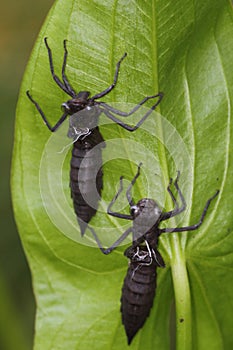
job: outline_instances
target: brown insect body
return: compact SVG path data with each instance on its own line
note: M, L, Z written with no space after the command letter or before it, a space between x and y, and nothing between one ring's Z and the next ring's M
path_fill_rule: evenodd
M98 126L92 130L90 135L87 136L83 139L79 139L74 143L72 152L70 172L70 180L71 196L73 201L74 211L75 211L82 235L84 234L87 224L95 214L97 210L98 204L103 186L102 155L102 150L105 146L104 140L100 132Z
M156 270L158 265L156 261L149 256L148 251L144 251L146 247L135 248L135 257L132 257L124 281L122 289L121 303L122 323L123 323L128 340L128 344L130 344L135 335L145 322L150 313L155 295L156 287L156 278L157 274Z

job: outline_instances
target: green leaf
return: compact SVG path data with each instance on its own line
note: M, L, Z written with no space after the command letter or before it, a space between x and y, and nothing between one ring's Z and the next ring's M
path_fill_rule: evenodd
M103 90L112 83L116 63L125 51L129 54L122 64L117 87L105 98L106 102L119 103L122 108L128 103L136 104L146 96L163 91L165 96L160 106L161 116L154 114L133 134L109 123L102 115L100 128L108 146L104 151L104 190L100 210L92 222L104 244L109 245L125 230L123 220L110 218L106 213L106 206L115 194L122 174L129 183L135 173L139 162L143 161L142 174L134 188L134 198L153 197L169 210L172 204L165 190L170 177L175 177L177 169L181 171L180 184L189 208L179 220L167 223L168 227L184 226L198 222L206 201L219 189L221 194L212 202L202 227L193 233L165 234L161 236L159 248L166 262L166 269L159 269L156 296L150 316L131 344L131 349L169 349L174 337L169 322L174 323L171 315L175 298L176 314L176 349L231 349L233 345L232 324L233 285L232 276L233 253L232 214L233 130L231 120L233 73L233 17L231 4L223 1L148 1L96 2L60 0L52 8L38 37L24 77L18 101L12 174L12 191L15 215L23 245L31 268L37 305L35 349L128 349L120 314L120 295L127 264L121 246L106 257L96 248L92 238L87 234L81 238L72 208L69 190L69 168L70 150L60 143L67 130L67 124L52 136L33 105L26 96L27 89L39 103L51 123L55 124L61 114L60 105L69 98L56 85L50 74L47 52L43 40L46 36L52 50L56 74L60 76L63 54L63 40L67 39L68 55L67 74L76 91L89 90L93 95Z

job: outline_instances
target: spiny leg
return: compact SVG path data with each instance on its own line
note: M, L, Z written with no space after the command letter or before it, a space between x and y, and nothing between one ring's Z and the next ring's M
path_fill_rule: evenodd
M117 212L113 212L111 209L111 208L116 201L120 193L122 192L123 188L123 176L121 176L120 179L120 185L119 189L114 197L108 206L107 211L108 214L112 216L125 219L131 220L134 218L131 215L123 214Z
M127 55L127 53L124 53L124 54L118 62L117 61L116 68L114 78L113 84L111 84L108 88L101 92L95 95L91 98L93 100L101 98L106 95L111 91L113 90L117 83L120 67L121 63L123 60Z
M138 169L136 174L132 180L126 192L126 195L129 205L132 206L134 205L134 202L131 195L131 190L136 181L140 174L140 169L142 165L142 161L138 166Z
M107 248L103 248L102 244L99 239L93 228L92 228L88 226L88 227L92 234L99 248L103 254L107 255L113 251L116 247L120 245L121 241L122 243L132 231L132 227L128 228L111 246Z
M102 109L102 112L110 119L116 123L120 126L129 131L132 132L138 129L141 125L155 109L161 101L162 97L160 97L160 98L145 114L139 121L135 126L131 126L125 123L113 115L110 111L106 109ZM160 94L157 95L160 96Z
M178 203L171 189L171 186L173 182L173 178L170 178L169 184L167 188L167 190L172 200L174 205L177 207L178 207Z
M59 126L63 123L66 118L68 114L66 113L63 114L58 121L54 126L51 126L46 117L44 113L39 105L32 97L29 92L28 90L26 93L31 102L33 103L40 114L44 122L50 131L53 132L57 130Z
M160 103L163 97L163 93L161 92L155 95L145 97L142 101L137 104L133 109L128 112L121 111L103 102L98 102L98 104L112 113L123 117L127 117L131 115L136 112L139 108L149 100L154 98L159 97L158 105Z
M178 171L177 174L177 176L174 182L174 185L177 191L182 203L182 206L180 207L171 189L171 186L173 181L172 177L167 188L167 190L172 199L173 203L174 203L175 207L174 209L168 212L163 213L161 220L162 221L166 220L179 214L185 210L186 208L186 202L182 193L179 187L178 183L180 175L180 171Z
M48 53L50 69L52 76L57 85L66 93L72 97L74 97L73 96L67 88L66 84L64 82L64 85L56 74L55 75L54 68L52 54L52 52L48 44L47 39L45 36L44 40ZM66 53L65 55L65 61L66 59ZM63 64L64 66L64 61Z
M66 45L67 40L65 40L63 41L64 51L64 55L62 69L62 78L65 85L68 91L70 96L75 97L76 94L74 90L69 82L65 72L67 61L68 51Z
M215 194L210 198L209 197L208 201L207 201L203 211L200 219L198 223L190 226L174 228L168 228L160 229L160 233L163 233L168 232L166 233L176 232L193 231L199 228L202 224L206 215L208 209L210 205L210 204L214 198L218 195L219 191L218 189Z
M178 171L177 176L175 180L174 185L180 197L182 203L182 207L178 210L180 210L179 213L180 213L186 209L186 202L184 197L179 187L178 182L180 175L180 171Z

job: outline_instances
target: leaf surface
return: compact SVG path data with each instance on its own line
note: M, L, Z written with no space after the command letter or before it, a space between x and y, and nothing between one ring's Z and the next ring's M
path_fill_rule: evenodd
M45 36L52 50L56 74L60 76L63 54L63 40L67 39L68 55L67 74L73 87L78 91L91 91L92 95L102 91L112 83L116 63L126 51L128 55L122 64L117 87L104 100L110 103L120 103L120 107L136 104L146 96L162 91L166 94L160 105L161 116L153 114L136 133L129 133L101 117L101 132L106 140L107 146L103 153L104 163L104 190L100 210L92 222L104 244L110 245L128 226L120 220L110 218L106 213L106 206L116 193L120 176L125 175L125 187L135 174L138 162L143 161L142 175L135 186L134 195L136 199L148 196L158 200L169 210L171 203L165 190L170 177L175 177L177 169L181 171L180 184L188 205L187 211L178 221L166 223L169 227L190 225L198 221L207 200L219 189L220 193L211 205L204 223L198 232L161 235L159 247L168 267L158 270L158 285L154 305L148 320L131 345L131 349L169 349L174 340L169 326L174 297L176 306L176 349L230 349L233 345L231 318L233 299L232 294L233 282L231 277L233 264L232 205L233 201L232 180L233 164L232 145L233 27L232 7L229 3L215 0L202 2L184 1L98 1L83 1L60 0L54 4L39 35L27 67L21 89L17 109L14 154L12 166L12 190L15 214L20 234L33 276L33 283L37 304L35 349L128 349L120 315L120 293L127 265L122 246L107 256L102 255L95 245L91 236L81 238L72 208L69 190L69 147L59 155L59 134L51 136L34 107L24 94L28 90L42 107L51 124L55 124L61 114L60 104L70 98L57 87L50 74L47 52L43 42ZM61 135L66 133L67 124L61 128ZM51 143L55 148L46 156Z

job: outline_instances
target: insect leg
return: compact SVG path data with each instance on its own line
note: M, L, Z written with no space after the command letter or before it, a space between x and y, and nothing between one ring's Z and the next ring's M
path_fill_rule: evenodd
M170 188L173 180L171 178L167 189L167 190L172 199L172 200L175 205L175 209L172 210L163 214L161 220L161 221L166 220L179 214L185 210L186 208L186 202L182 193L179 187L178 182L180 175L180 171L178 171L177 176L174 183L175 188L176 188L182 203L182 206L180 207L175 197Z
M123 178L121 175L120 180L120 185L119 189L114 197L108 206L107 211L108 214L113 216L116 217L129 220L131 220L134 218L130 215L122 214L117 212L113 212L111 209L113 205L116 201L119 195L122 192L123 188L123 184L122 182Z
M178 203L171 189L171 186L173 182L173 180L174 179L170 178L169 184L167 188L167 190L172 200L174 205L177 207L178 207Z
M163 93L161 92L157 94L152 96L148 96L146 97L134 107L131 111L127 112L121 111L103 102L98 102L99 105L105 109L106 109L110 112L123 117L127 117L131 115L136 112L139 108L149 100L154 98L159 97L158 105L160 103L163 97Z
M134 202L131 195L131 190L136 181L140 174L140 169L142 165L142 164L141 162L138 166L138 169L136 174L132 180L126 192L126 196L130 206L133 206L134 204Z
M108 88L101 92L97 94L92 97L92 100L98 99L106 95L111 91L113 90L117 83L119 72L120 67L121 63L123 60L127 55L127 53L124 53L124 54L118 62L117 61L116 68L114 78L113 84L111 84Z
M74 97L73 96L67 88L66 84L63 84L56 74L55 75L54 68L52 54L52 52L47 42L47 38L44 38L44 42L46 46L48 53L50 69L52 76L57 85L66 93L72 97ZM64 63L63 64L64 66Z
M132 227L128 228L111 246L107 248L103 248L103 247L98 237L93 228L92 228L88 226L88 227L96 241L97 244L99 248L103 254L107 255L113 251L120 243L126 239L128 235L132 232Z
M53 132L57 130L59 126L63 123L66 118L68 114L66 113L63 114L58 121L54 126L51 126L46 117L44 113L39 105L32 97L29 92L28 90L26 93L31 102L33 103L40 114L44 122L50 131Z
M69 92L69 96L70 94L73 98L76 94L74 90L69 82L65 72L67 60L68 52L66 45L66 44L67 41L65 39L63 43L64 49L64 55L62 69L62 75L63 81L66 87Z
M155 109L161 101L162 97L160 97L160 98L145 114L139 121L135 126L131 126L125 123L113 115L110 111L106 109L102 109L102 112L110 119L116 123L120 126L129 131L132 132L138 129L141 125Z
M200 219L198 223L190 226L182 227L172 228L168 228L160 229L160 233L163 233L168 232L166 233L176 232L193 231L197 229L201 226L203 222L210 204L213 199L218 195L219 191L218 189L215 194L210 198L209 197L208 201L207 201L203 211Z

